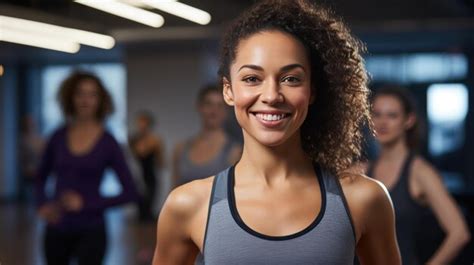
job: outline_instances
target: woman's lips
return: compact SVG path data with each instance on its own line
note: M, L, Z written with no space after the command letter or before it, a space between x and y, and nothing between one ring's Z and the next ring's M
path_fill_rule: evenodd
M253 116L255 116L257 120L261 124L265 127L270 128L274 128L279 126L285 122L291 115L291 113L279 112L252 112Z
M389 134L389 130L385 129L379 129L377 130L376 128L376 134L379 136L381 136Z

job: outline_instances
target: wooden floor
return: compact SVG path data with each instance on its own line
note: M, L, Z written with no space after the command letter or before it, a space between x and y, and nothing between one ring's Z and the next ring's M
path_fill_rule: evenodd
M0 265L45 265L42 250L42 236L44 225L37 217L32 206L23 204L13 203L2 203L0 206ZM138 223L128 209L111 209L107 213L108 248L104 265L140 265L151 264L156 235L155 223Z

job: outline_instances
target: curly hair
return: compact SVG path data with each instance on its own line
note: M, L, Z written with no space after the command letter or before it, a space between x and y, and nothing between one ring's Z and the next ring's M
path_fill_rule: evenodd
M95 75L91 73L79 71L74 72L62 82L59 90L58 97L59 102L64 115L68 117L75 117L75 108L73 100L76 93L78 89L79 84L85 80L91 80L96 83L98 89L99 99L99 104L97 112L96 117L99 121L103 121L108 115L112 113L114 109L112 100L110 95L107 91L99 78Z
M367 83L368 79L361 53L365 52L365 47L359 40L352 36L349 30L342 21L328 9L305 0L268 0L257 3L235 20L226 32L221 44L221 54L219 70L219 77L230 80L230 66L235 60L239 42L259 32L277 30L288 33L300 41L306 47L311 67L311 88L316 94L316 101L309 106L308 114L301 128L302 147L311 159L333 173L338 173L349 167L355 159L359 158L361 154L361 145L363 137L361 128L367 124L371 128Z

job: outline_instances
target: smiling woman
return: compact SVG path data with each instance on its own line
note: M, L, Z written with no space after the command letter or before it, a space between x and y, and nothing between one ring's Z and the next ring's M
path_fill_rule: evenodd
M244 137L243 153L238 163L214 176L178 187L169 195L159 219L154 264L189 264L195 261L199 264L352 264L356 252L363 264L401 264L395 235L393 208L385 189L377 182L363 176L343 172L360 153L361 124L368 121L367 78L360 53L361 47L341 21L325 9L303 0L260 1L235 21L223 39L221 62L219 73L223 82L224 101L233 108Z
M307 57L304 45L289 34L275 30L257 33L247 39L240 42L238 48L239 52L236 57L235 62L230 68L231 78L224 77L224 95L228 104L234 106L237 119L244 132L244 140L251 135L260 142L270 146L277 146L285 142L290 138L299 138L299 133L295 133L302 125L307 115L308 107L314 100L314 94L311 90L310 73L310 63ZM239 62L246 63L240 66ZM280 43L274 46L273 43Z

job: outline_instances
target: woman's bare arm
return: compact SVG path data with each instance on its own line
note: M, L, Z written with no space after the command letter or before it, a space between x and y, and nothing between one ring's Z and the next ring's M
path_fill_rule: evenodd
M196 257L202 247L205 230L209 200L212 184L212 178L210 178L191 182L179 187L172 191L168 197L163 207L159 217L157 228L157 242L153 261L153 265L168 265L193 264Z
M359 260L364 265L374 265L378 264L397 265L401 265L401 259L396 238L394 210L388 193L384 186L377 181L368 178L358 174L350 174L345 174L341 182L348 203L353 220L356 234L357 245L356 249Z
M431 165L421 159L416 159L414 168L416 168L415 175L415 180L421 189L422 197L427 204L433 211L438 221L446 235L442 243L434 254L427 263L430 264L448 264L452 263L456 256L470 239L470 234L462 214L459 208L444 186L441 177Z

